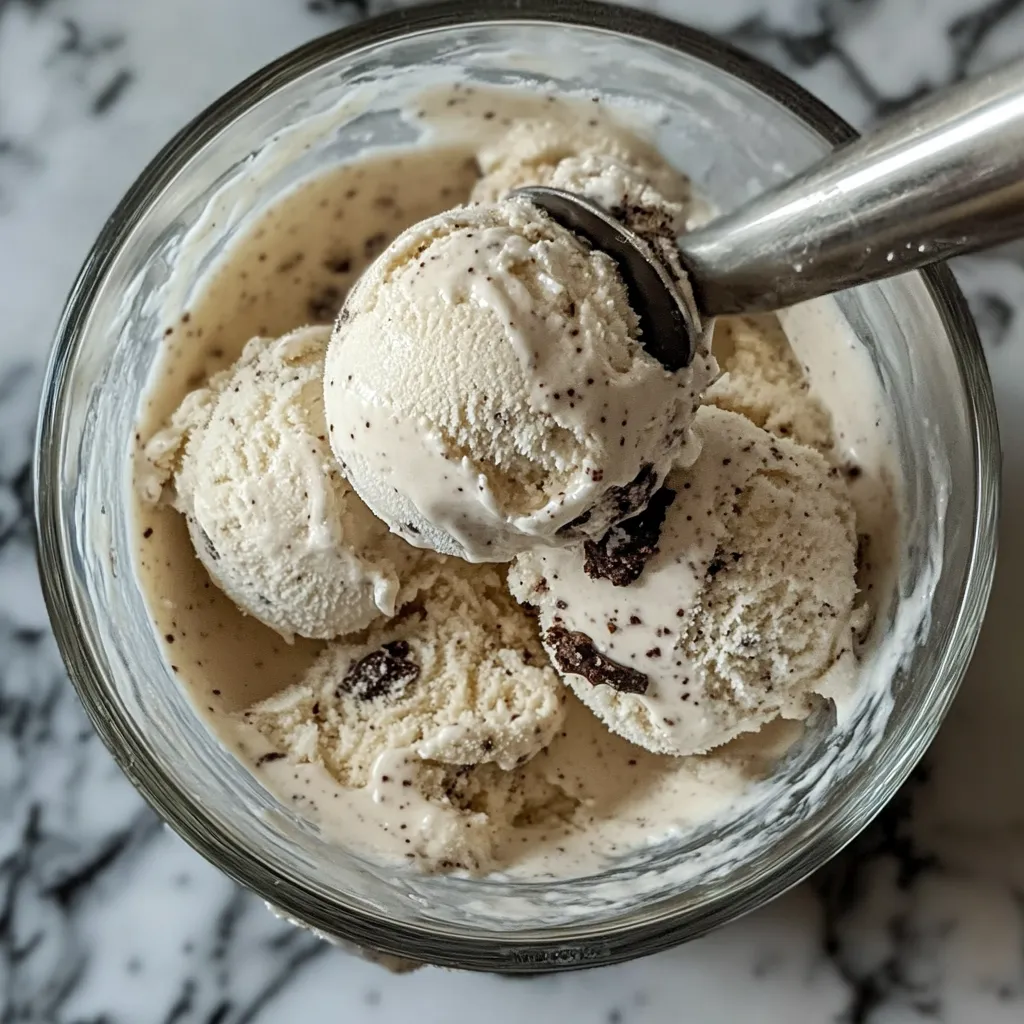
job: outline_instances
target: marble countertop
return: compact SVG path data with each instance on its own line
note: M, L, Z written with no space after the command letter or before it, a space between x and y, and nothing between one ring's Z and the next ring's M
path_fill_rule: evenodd
M769 907L686 947L638 962L582 974L520 980L422 970L396 978L280 922L162 827L123 777L85 721L51 638L36 576L30 510L30 452L38 386L62 301L87 248L117 199L168 136L226 88L270 59L313 36L394 4L363 0L0 0L0 304L6 326L0 334L0 1020L78 1024L268 1024L297 1021L305 1012L335 1021L508 1022L524 1020L652 1024L671 1021L884 1024L937 1020L989 1024L1024 1021L1024 639L1012 602L1013 581L1024 576L1024 447L1024 248L959 261L956 269L980 326L994 378L1006 451L1001 563L983 639L963 691L923 766L876 823L834 863ZM725 36L783 68L858 125L936 86L1024 51L1024 0L655 0L647 6Z

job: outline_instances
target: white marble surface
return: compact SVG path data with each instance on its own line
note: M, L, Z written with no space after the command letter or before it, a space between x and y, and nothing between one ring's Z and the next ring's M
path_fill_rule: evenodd
M997 389L1006 451L1001 567L981 648L954 710L916 779L856 844L815 878L755 915L688 946L641 962L572 976L511 980L424 970L400 978L340 953L277 921L160 826L116 768L85 722L49 634L33 562L28 467L37 388L61 303L89 244L120 195L169 134L240 77L299 42L361 16L366 3L308 0L0 0L0 506L0 1020L79 1024L227 1024L293 1022L307 1012L327 1021L511 1022L525 1020L651 1024L668 1021L887 1024L932 1020L985 1024L1024 1022L1024 637L1012 608L1011 587L1024 573L1020 524L1024 510L1024 262L1007 253L962 261L956 268L980 323ZM778 64L860 125L920 92L1024 50L1023 0L657 0L648 6L718 32Z

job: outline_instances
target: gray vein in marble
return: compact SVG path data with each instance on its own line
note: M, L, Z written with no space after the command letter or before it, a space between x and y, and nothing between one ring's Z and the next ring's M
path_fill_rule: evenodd
M46 625L34 569L29 466L38 382L49 336L74 270L110 208L161 142L219 92L263 61L314 34L399 5L389 0L277 0L254 17L248 0L176 0L174 5L106 0L0 0L0 304L7 316L0 347L0 1020L65 1024L288 1024L304 1017L396 1023L428 1013L451 1024L511 1024L525 1019L644 1024L680 1020L883 1024L937 1020L990 1024L1021 1021L1024 987L1024 692L1017 592L1024 562L1024 451L1014 441L1024 435L1024 245L959 261L956 266L991 362L1007 450L1005 524L993 606L971 674L925 765L863 836L808 883L762 911L681 950L588 975L509 981L425 971L395 979L275 919L160 826L109 758L77 704ZM1024 50L1024 0L653 0L646 6L720 33L781 67L861 126L929 89Z
M958 0L951 5L939 0L934 6L944 5L951 18L948 22L932 21L925 24L941 33L940 45L947 49L941 80L928 74L936 64L934 51L928 51L928 70L918 65L914 47L906 47L895 59L902 59L910 83L895 89L857 55L863 44L858 37L863 26L891 12L908 11L910 5L894 0L824 0L799 28L785 29L773 24L769 12L759 12L722 33L729 41L775 63L793 64L797 80L809 76L822 64L833 63L842 70L849 85L867 106L872 119L883 117L915 101L940 84L958 80L987 66L987 43L1009 20L1024 11L1023 0Z
M6 100L0 92L0 210L12 201L11 192L46 159L48 137L78 115L102 116L116 102L133 77L125 62L125 36L100 24L96 27L66 13L70 5L59 0L1 0L0 13L0 68L13 69L12 82L35 81L44 88L30 96L27 91ZM18 38L17 47L8 41Z

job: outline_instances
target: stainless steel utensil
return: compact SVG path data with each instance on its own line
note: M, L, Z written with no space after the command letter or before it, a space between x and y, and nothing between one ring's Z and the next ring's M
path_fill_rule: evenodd
M769 311L891 276L1024 235L1024 60L1018 60L973 80L945 89L894 117L869 134L837 150L816 165L679 240L679 250L701 317ZM595 205L573 194L537 186L516 191L615 258L657 338L645 331L645 344L668 365L685 365L692 356L694 322L684 309L668 317L668 303L681 306L664 267L644 268L641 263L658 260L652 250Z

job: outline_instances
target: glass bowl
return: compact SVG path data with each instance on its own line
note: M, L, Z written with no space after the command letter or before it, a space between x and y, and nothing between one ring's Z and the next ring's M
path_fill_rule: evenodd
M159 814L206 858L299 924L378 953L455 967L508 972L559 970L620 961L677 944L765 903L831 858L882 808L927 748L952 700L976 641L993 573L999 451L991 388L974 327L949 271L939 268L842 295L838 307L867 348L891 409L904 485L904 517L889 621L913 626L905 644L872 669L887 675L847 728L814 727L806 743L780 767L781 797L677 840L638 852L597 877L533 882L417 875L382 868L321 839L316 829L275 802L208 732L169 670L134 577L127 491L133 423L160 342L154 304L180 246L215 195L231 194L230 214L205 231L211 260L252 211L295 181L372 143L410 141L410 125L395 113L419 89L457 74L478 82L592 91L661 108L655 140L719 209L728 209L776 179L793 173L854 133L840 119L783 76L699 33L646 14L587 3L448 4L397 13L321 38L262 70L211 106L166 146L130 190L101 233L70 295L48 369L39 422L36 489L41 571L52 623L71 677L93 722L125 772ZM275 140L296 125L309 127L297 160L273 159Z

